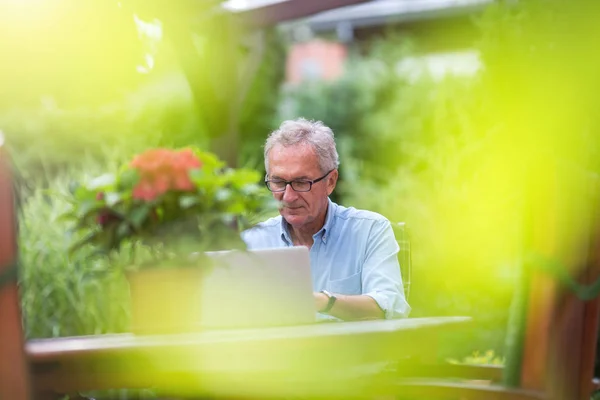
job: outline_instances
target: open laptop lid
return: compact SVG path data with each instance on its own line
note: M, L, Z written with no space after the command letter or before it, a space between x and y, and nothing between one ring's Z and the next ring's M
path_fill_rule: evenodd
M307 324L315 321L314 301L312 291L309 250L303 246L261 250L213 252L207 254L214 260L215 266L202 282L202 302L201 325L206 328L241 328L292 325Z

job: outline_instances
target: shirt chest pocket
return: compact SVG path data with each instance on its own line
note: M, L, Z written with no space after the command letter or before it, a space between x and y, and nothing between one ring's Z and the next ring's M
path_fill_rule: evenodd
M348 295L358 295L362 294L362 290L361 273L359 272L352 275L339 279L328 280L328 290L333 293L343 294Z

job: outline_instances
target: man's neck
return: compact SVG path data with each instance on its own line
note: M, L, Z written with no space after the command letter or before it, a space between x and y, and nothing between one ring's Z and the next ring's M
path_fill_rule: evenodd
M290 234L294 245L299 246L305 246L310 248L314 242L313 236L322 229L325 223L328 210L328 206L327 209L323 215L311 224L297 228L289 226L290 230Z
M319 230L315 231L299 230L293 228L289 231L294 245L297 246L305 246L311 248L314 242L313 235Z

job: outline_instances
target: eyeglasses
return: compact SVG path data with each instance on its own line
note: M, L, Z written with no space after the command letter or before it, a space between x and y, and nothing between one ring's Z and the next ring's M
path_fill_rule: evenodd
M333 169L321 177L314 180L300 180L288 181L279 179L269 180L265 180L265 183L268 189L272 192L281 192L285 191L288 184L291 185L292 189L297 192L306 192L311 191L312 185L326 178L333 170Z

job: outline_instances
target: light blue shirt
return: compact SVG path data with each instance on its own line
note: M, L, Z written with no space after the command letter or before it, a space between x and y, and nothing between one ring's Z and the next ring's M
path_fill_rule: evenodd
M313 235L314 242L310 250L311 273L314 291L328 290L333 293L349 295L366 295L372 297L385 312L385 318L407 317L410 309L404 294L398 259L399 246L396 240L390 223L385 217L373 212L340 206L330 200L325 223L322 229ZM279 248L293 246L287 222L279 216L270 219L242 233L242 237L249 249Z

